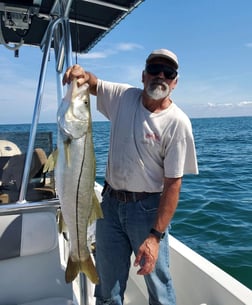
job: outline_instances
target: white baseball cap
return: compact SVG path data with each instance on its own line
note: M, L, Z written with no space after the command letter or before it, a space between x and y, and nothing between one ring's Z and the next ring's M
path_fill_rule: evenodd
M147 57L146 62L147 63L153 59L156 58L164 58L168 60L173 63L176 69L178 69L178 59L176 55L176 54L169 50L165 49L159 49L152 51L150 55Z

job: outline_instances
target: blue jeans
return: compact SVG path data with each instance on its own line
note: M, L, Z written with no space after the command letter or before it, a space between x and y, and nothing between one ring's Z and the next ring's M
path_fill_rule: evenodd
M106 192L103 197L102 207L105 218L97 220L96 235L96 265L100 280L99 284L95 289L96 305L122 305L130 268L130 258L133 250L136 255L140 246L149 234L150 229L153 225L156 216L160 198L160 194L154 194L143 200L135 202L129 202L125 203L110 197ZM154 271L145 277L145 281L147 286L149 297L149 305L176 305L175 295L169 270L169 257L168 234L168 228L164 239L160 241L160 247L158 260Z

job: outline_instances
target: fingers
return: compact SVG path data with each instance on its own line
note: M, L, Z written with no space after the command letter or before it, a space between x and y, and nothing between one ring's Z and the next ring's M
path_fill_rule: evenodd
M144 255L143 250L142 252L140 248L135 259L134 264L135 267L139 266L141 263L142 258L143 260L143 253Z
M146 275L150 273L154 270L158 256L158 254L159 244L151 241L152 240L147 239L140 247L136 256L135 263L134 261L134 266L140 266L140 268L137 272L138 275Z
M62 84L63 82L63 85L67 84L65 83L70 84L72 80L71 74L74 67L73 65L73 67L69 67L66 71L63 77Z
M143 264L139 270L137 272L138 275L147 275L153 271L155 267L155 264L156 262L152 260L145 259Z
M76 78L78 79L77 83L79 87L80 86L87 82L89 78L89 74L85 72L83 68L80 66L76 64L71 67L68 68L65 73L62 81L63 85L68 84L69 84L74 80L72 79Z
M82 78L84 77L80 78L77 80L77 83L78 87L79 87L85 83L87 82L87 78Z

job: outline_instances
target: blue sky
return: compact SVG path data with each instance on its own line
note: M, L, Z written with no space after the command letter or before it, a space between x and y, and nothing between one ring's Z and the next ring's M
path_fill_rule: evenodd
M246 0L184 0L146 0L129 15L87 54L78 56L77 62L100 78L112 81L123 82L142 87L141 74L144 67L146 57L153 49L162 48L172 49L178 56L180 65L179 72L180 77L178 85L172 94L172 100L192 118L199 117L214 117L252 115L252 0ZM35 98L42 54L39 49L32 47L21 47L19 58L15 58L13 53L0 45L0 69L1 73L0 90L1 109L0 116L0 124L13 123L28 123L32 122L33 104ZM47 79L41 112L40 122L56 122L57 100L53 59L51 59L47 75ZM103 116L96 111L94 101L92 109L93 120L104 120Z

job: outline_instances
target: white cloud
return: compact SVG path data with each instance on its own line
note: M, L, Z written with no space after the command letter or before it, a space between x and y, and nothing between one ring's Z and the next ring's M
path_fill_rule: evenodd
M131 51L137 49L143 49L143 46L140 45L135 43L120 43L115 46L117 50L126 51Z
M208 107L212 108L216 107L216 104L214 103L207 103Z
M106 58L108 57L116 54L123 51L124 52L133 51L136 49L143 49L143 46L142 46L138 44L134 43L127 42L129 43L120 42L122 43L111 44L107 45L109 46L105 48L103 44L103 50L101 51L93 51L95 52L90 51L89 53L84 54L80 54L79 57L83 59L95 59Z
M91 52L89 53L77 55L81 58L86 59L96 59L105 58L109 55L105 52Z
M241 101L243 102L239 102L237 105L242 107L245 106L252 106L252 101Z
M207 106L210 108L216 108L218 107L227 108L235 106L231 103L209 103L211 102L207 103Z
M228 103L213 103L209 102L204 104L204 103L195 104L191 105L178 105L191 117L215 117L236 116L252 116L252 102L248 102L244 101L246 102Z
M233 103L210 103L212 102L207 103L207 106L210 108L223 107L221 108L240 107L252 106L252 101L241 101L243 102Z

